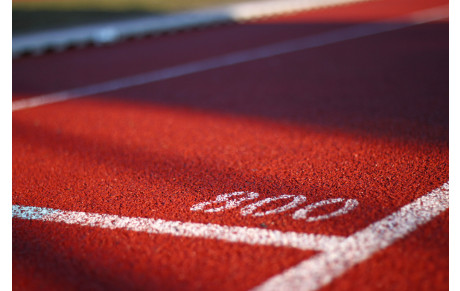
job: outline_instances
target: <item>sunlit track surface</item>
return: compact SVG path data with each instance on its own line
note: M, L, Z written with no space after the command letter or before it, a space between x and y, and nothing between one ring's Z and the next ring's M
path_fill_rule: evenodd
M80 50L13 60L13 287L18 290L155 290L448 290L449 157L448 138L448 3L444 1L379 0L281 16L249 23L123 43L109 47Z

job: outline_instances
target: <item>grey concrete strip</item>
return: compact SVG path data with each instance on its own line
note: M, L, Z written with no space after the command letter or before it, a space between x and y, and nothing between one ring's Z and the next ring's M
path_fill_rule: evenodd
M50 30L36 33L26 34L14 37L12 41L12 51L13 57L18 57L26 53L39 54L47 50L60 51L72 46L84 46L90 44L100 45L119 41L127 38L168 32L228 22L235 22L286 13L348 3L365 1L369 0L269 0L267 1L254 1L205 9L160 16L152 16L120 21L114 21L101 24L87 25L71 28Z

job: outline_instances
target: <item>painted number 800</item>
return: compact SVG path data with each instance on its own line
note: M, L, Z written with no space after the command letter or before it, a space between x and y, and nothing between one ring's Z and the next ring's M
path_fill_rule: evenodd
M346 214L357 207L359 203L354 199L335 198L321 201L310 204L295 211L291 218L296 219L304 219L308 222L323 220ZM251 204L241 208L240 213L244 216L250 215L258 217L273 214L281 213L291 209L297 208L306 202L307 198L303 195L290 195L284 194L282 195L268 198L254 202ZM195 211L214 212L218 212L238 207L242 202L259 198L259 194L254 192L232 192L234 193L224 194L217 196L215 200L202 202L194 205L190 210ZM343 206L339 209L333 212L327 214L315 216L310 216L310 213L314 210L320 207L339 203L343 203ZM256 210L262 206L278 200L286 200L285 204L277 208L262 212ZM211 208L206 208L216 204L221 204L225 202L225 204L219 207Z

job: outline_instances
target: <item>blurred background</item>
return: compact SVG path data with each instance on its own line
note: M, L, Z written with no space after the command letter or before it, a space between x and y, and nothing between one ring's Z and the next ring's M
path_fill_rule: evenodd
M69 27L84 24L90 24L103 22L107 21L129 19L141 16L165 14L207 7L247 1L241 0L149 0L64 0L57 1L52 0L13 0L12 5L12 28L13 36L33 32L50 29Z

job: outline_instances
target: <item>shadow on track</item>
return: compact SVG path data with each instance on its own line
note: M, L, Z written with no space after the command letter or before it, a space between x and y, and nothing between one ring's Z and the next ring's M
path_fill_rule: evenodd
M448 143L448 82L449 78L448 37L448 23L432 23L288 54L268 59L260 60L103 94L97 97L123 100L129 103L157 104L225 113L235 115L260 117L298 124L312 125L360 134L426 142L446 147ZM191 34L197 40L184 49L179 38L167 37L157 40L155 46L147 45L150 39L121 45L132 54L120 56L118 48L97 49L46 56L42 58L19 60L13 66L13 94L39 94L77 87L81 84L96 83L108 78L134 74L139 71L144 72L153 67L165 67L186 62L191 58L202 59L225 50L235 51L251 45L251 37L257 35L262 39L269 39L271 33L281 33L288 39L296 35L330 30L345 24L329 23L313 24L284 24L246 25L236 29L241 33L235 36L234 28L222 31L222 36L216 39L207 39L207 32ZM225 37L234 40L226 42ZM23 67L26 62L33 64Z

